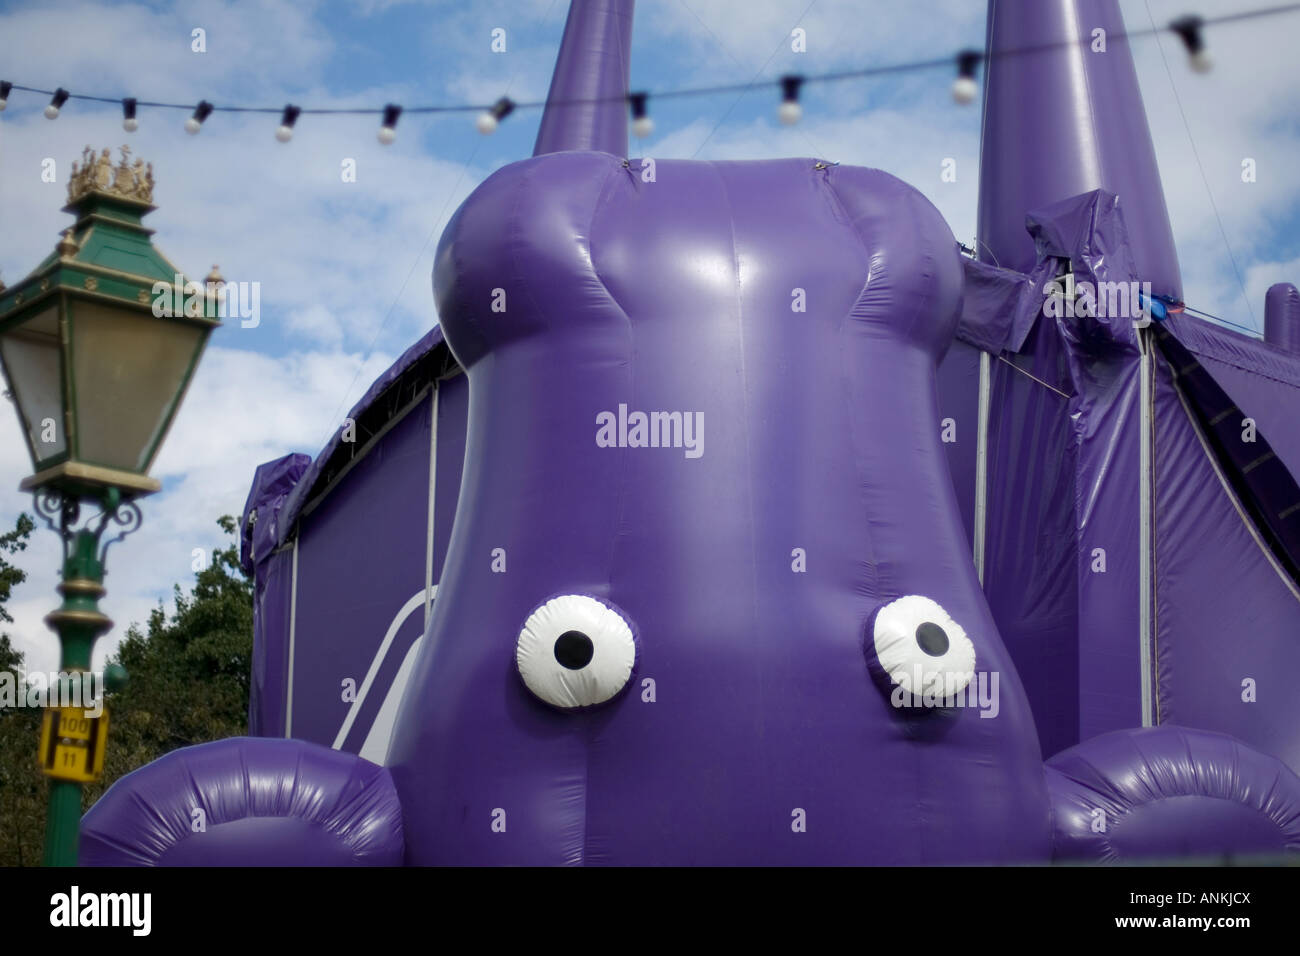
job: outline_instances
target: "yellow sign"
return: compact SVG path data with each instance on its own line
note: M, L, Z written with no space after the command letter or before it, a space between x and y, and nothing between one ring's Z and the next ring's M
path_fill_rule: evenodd
M102 775L108 726L107 710L103 710L98 717L92 717L80 706L45 709L40 746L40 762L44 773L53 778L83 783L95 782Z

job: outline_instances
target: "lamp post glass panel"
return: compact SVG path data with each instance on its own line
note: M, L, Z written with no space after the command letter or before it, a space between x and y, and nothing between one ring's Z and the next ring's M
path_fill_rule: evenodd
M19 486L34 495L36 511L64 540L63 605L45 618L61 639L61 670L70 676L46 711L38 760L51 781L45 864L76 865L82 786L102 773L107 715L92 719L76 686L79 674L90 670L94 641L113 626L99 608L106 548L138 527L142 517L136 499L161 488L147 473L173 420L217 318L221 279L215 268L202 287L191 282L154 246L142 219L153 207L153 170L122 146L120 163L87 147L80 162L72 164L65 210L77 217L50 255L24 279L8 289L0 283L0 362L9 398L17 410L35 472Z

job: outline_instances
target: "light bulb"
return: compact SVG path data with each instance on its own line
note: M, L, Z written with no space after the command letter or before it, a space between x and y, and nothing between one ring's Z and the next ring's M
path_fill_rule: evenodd
M956 78L952 86L952 96L955 102L962 104L968 104L975 100L978 93L978 86L973 78L964 76Z

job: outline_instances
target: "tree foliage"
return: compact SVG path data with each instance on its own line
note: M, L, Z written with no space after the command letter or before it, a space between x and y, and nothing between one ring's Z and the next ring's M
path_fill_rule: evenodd
M132 624L109 663L120 663L130 675L127 686L108 696L109 740L103 780L86 788L82 808L88 808L116 779L176 748L246 733L252 644L252 582L238 563L237 520L226 515L217 522L231 539L198 574L188 594L178 584L174 588L174 610L168 616L161 605L152 611L145 625ZM46 783L36 764L40 712L30 708L0 709L0 865L31 865L39 862L44 838ZM23 549L32 524L21 520L17 530L0 538L0 621L9 620L2 607L11 587L26 576L4 558ZM21 668L22 655L0 634L0 670Z
M24 513L18 516L15 529L0 536L0 623L13 623L13 619L6 606L13 587L23 582L26 578L26 572L11 563L6 556L26 550L28 539L34 526L32 518ZM8 636L0 633L0 637L8 647Z
M35 765L35 755L40 723L40 712L28 708L0 708L0 865L30 865L40 862L44 816L40 806L46 794L43 780ZM0 624L13 624L13 618L7 607L13 588L26 580L26 572L11 562L11 557L25 550L34 525L30 516L20 513L14 529L0 536ZM18 674L22 668L24 655L13 647L8 633L0 633L0 673Z

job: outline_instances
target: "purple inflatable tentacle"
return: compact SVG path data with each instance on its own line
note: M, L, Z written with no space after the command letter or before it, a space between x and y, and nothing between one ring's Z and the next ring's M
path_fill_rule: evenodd
M1035 265L1035 248L1024 227L1028 211L1100 188L1118 195L1126 215L1134 257L1143 281L1151 281L1154 293L1182 298L1178 262L1150 133L1117 0L1064 0L1050 4L1027 0L989 0L987 28L988 51L978 221L980 259L1027 273ZM1037 52L997 55L1039 46L1049 47Z
M230 738L175 750L118 780L87 813L81 823L80 863L84 866L396 866L404 861L402 810L388 770L354 755L299 740L256 738Z
M569 13L534 151L533 156L569 150L598 150L622 157L627 154L627 108L624 98L628 90L631 37L634 0L572 0Z
M1300 849L1300 779L1276 758L1253 749L1229 735L1171 725L1110 733L1084 742L1052 758L1046 765L1048 789L1053 805L1055 859L1121 863L1146 858L1274 857Z
M1271 285L1266 294L1264 338L1268 342L1292 351L1300 351L1300 292L1294 284L1284 282Z

